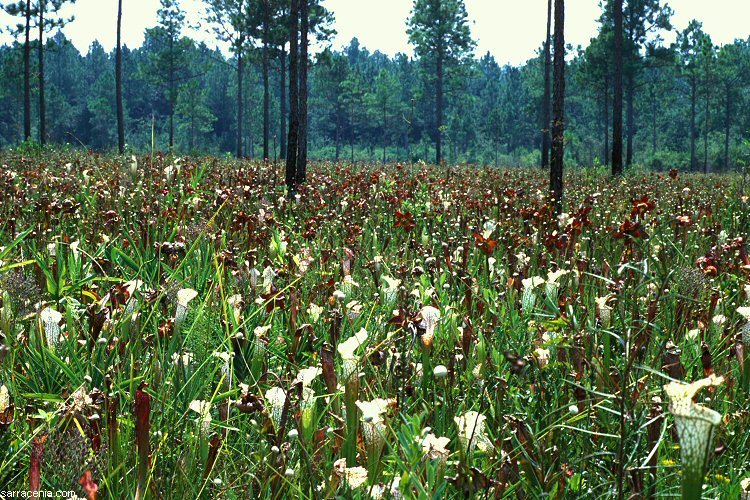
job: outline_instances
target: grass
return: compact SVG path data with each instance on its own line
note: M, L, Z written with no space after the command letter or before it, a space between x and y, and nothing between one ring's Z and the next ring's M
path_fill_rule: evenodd
M315 164L296 201L284 197L281 167L211 158L140 157L136 160L79 152L4 152L0 158L0 291L2 295L0 381L8 391L9 406L0 409L0 483L7 489L72 489L89 498L309 498L390 496L463 498L468 496L584 498L640 495L679 496L683 468L677 434L664 386L676 378L690 383L713 373L725 378L699 401L722 415L703 482L706 497L738 497L750 458L747 433L749 376L743 370L743 306L750 306L746 242L750 209L739 177L634 173L613 181L582 169L566 177L565 217L555 220L546 196L546 173L535 170Z

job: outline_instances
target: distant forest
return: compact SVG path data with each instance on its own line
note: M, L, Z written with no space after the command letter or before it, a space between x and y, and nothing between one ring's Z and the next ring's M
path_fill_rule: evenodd
M498 165L539 165L545 118L545 43L542 35L538 55L519 67L498 64L491 54L476 55L470 35L445 63L443 126L436 127L434 56L419 49L419 34L407 23L416 56L390 56L363 47L355 37L343 50L324 49L311 55L309 73L309 154L312 159L386 161L435 160L436 132L441 135L444 162ZM266 35L249 28L247 41L234 46L231 57L183 35L184 17L175 1L162 1L158 25L146 31L144 44L138 48L122 47L123 102L127 148L132 151L150 151L153 138L156 149L181 153L237 153L238 115L241 119L241 155L262 158L265 120L270 159L285 157L288 48L283 21L267 24ZM675 166L688 170L719 171L735 168L745 160L750 126L750 37L718 48L696 20L676 35L676 43L666 45L660 35L671 29L671 9L657 0L629 1L623 20L625 44L624 69L623 154L624 162L659 169ZM44 42L45 141L100 150L116 150L118 141L115 86L115 50L109 53L96 41L83 56L57 27ZM579 165L608 164L612 117L612 27L610 2L605 2L599 34L587 48L567 47L565 118L566 162ZM24 42L21 29L15 43L0 47L0 148L14 147L24 140ZM31 40L31 139L40 141L38 59L36 42ZM310 31L320 47L331 34L332 15L320 7ZM267 84L269 109L264 121L264 80ZM239 75L245 84L239 105L237 89ZM544 33L544 26L528 28ZM238 73L238 54L243 62Z

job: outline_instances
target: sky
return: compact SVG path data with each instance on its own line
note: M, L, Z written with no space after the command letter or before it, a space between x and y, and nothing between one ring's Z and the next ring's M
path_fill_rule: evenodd
M465 0L472 34L477 42L476 55L490 52L500 64L520 64L532 57L544 39L547 0ZM412 0L323 0L324 5L335 14L335 28L338 33L332 43L334 50L346 45L355 35L364 47L391 55L401 52L412 54L405 28L405 22L411 12ZM683 29L692 18L700 19L716 44L721 45L750 36L750 0L668 0L675 13L671 21L677 29ZM94 40L98 40L108 51L115 46L116 6L117 0L78 0L75 4L65 7L65 16L75 15L75 20L63 30L81 52L85 53ZM599 0L568 0L566 11L566 42L576 46L586 46L598 29L597 19L600 15ZM131 48L141 46L145 28L155 26L159 0L123 0L123 42ZM181 4L187 13L187 22L192 26L184 33L213 47L219 45L203 21L205 9L201 0L182 0ZM4 14L0 14L0 26L14 25L16 21ZM0 42L6 43L13 39L6 29L0 36ZM671 41L673 36L666 35L666 40Z

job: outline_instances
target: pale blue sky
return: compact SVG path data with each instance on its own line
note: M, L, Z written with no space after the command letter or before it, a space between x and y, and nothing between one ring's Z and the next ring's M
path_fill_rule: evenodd
M546 9L547 0L466 0L473 37L478 40L477 53L482 54L488 51L501 63L519 64L531 57L544 38ZM391 55L400 52L411 53L405 30L405 21L412 7L412 0L323 0L324 4L335 14L338 34L333 43L334 49L346 45L353 36L357 36L362 45L373 51L377 49ZM719 45L750 36L750 0L670 0L669 4L676 11L672 23L679 29L684 28L692 17L703 21L705 29ZM75 14L76 20L63 30L84 53L95 38L107 49L111 50L115 42L116 0L78 0L74 5L66 8L66 14ZM566 40L574 45L586 45L597 30L596 20L600 14L599 0L568 0L566 14ZM123 40L125 44L134 47L142 43L144 29L155 24L159 0L124 0ZM190 23L197 25L202 22L204 9L202 0L181 0ZM204 26L186 33L213 46L218 45L212 35L206 32ZM0 14L0 25L4 26L13 20ZM7 42L10 38L6 32L0 35L0 41Z

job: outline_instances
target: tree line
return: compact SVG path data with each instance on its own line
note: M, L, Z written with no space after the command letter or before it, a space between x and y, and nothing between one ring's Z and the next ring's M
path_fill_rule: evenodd
M750 38L717 47L697 20L673 35L674 43L663 41L671 26L672 9L659 0L606 0L602 5L599 32L584 49L564 44L564 2L548 0L548 17L539 23L540 45L537 55L520 66L500 65L490 53L478 55L462 0L416 0L405 27L415 54L390 56L364 48L356 38L339 51L331 49L333 16L319 0L206 0L206 26L231 49L228 54L185 36L186 18L178 0L161 0L157 26L147 29L142 47L118 46L108 53L97 41L82 55L59 29L68 21L59 14L67 0L41 0L4 4L4 8L19 20L10 28L17 40L0 48L0 106L7 111L0 116L0 147L10 147L24 141L68 143L94 149L144 150L152 147L179 152L231 153L243 157L285 159L295 178L303 179L307 158L355 161L416 161L549 166L557 139L561 157L568 164L609 166L617 173L632 164L709 171L731 169L741 162L750 121ZM129 19L118 0L118 27ZM556 108L555 88L566 99Z

